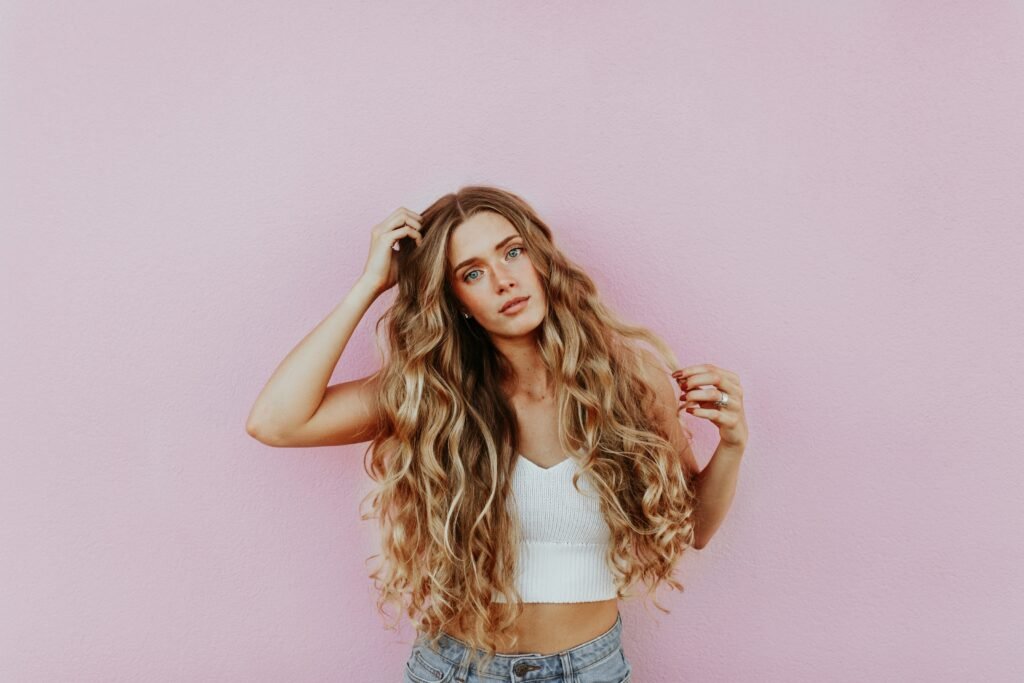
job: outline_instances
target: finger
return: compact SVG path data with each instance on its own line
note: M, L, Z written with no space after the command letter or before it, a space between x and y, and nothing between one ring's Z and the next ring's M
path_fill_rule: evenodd
M685 409L700 408L712 408L726 410L739 409L738 403L730 397L730 401L724 405L718 405L718 399L703 399L687 397L685 400L681 399Z
M717 373L733 380L734 382L739 383L739 377L736 373L709 363L691 366L675 370L671 375L678 380L699 373Z
M720 426L727 427L735 425L737 418L721 410L710 408L696 408L691 412L694 416L706 419Z
M698 387L704 385L710 385L719 386L721 382L724 378L720 375L712 371L701 372L690 374L684 377L677 378L677 382L681 388L685 389Z
M420 219L409 212L405 211L395 215L389 223L389 227L393 229L405 225L411 226L418 230L422 228Z
M703 364L686 367L676 370L672 373L673 377L678 380L710 375L716 374L716 369L712 366L708 364Z
M717 405L724 397L723 393L728 393L713 389L700 389L696 390L692 390L679 397L682 402L682 408L688 411L693 408L710 408L737 412L741 410L742 402L734 395L729 393L729 401L724 405Z
M407 236L415 240L416 245L419 246L422 242L423 238L419 231L415 228L410 226L405 226L404 230L406 231Z
M729 394L731 399L740 399L744 395L740 385L727 378L712 374L707 375L695 375L679 382L680 390L686 395L691 391L707 390L699 388L709 386L714 388L708 390L712 391L716 390Z
M683 367L672 372L672 376L676 378L685 377L700 372L704 372L708 370L708 366L703 364L699 365L695 365Z
M423 238L417 230L409 226L405 226L403 225L392 230L387 236L392 240L392 249L397 249L400 238L407 237L414 240L417 246L419 246Z
M738 399L733 395L718 389L693 389L683 393L680 399L689 402L698 402L711 403L723 400L725 394L729 394L729 405L738 403Z

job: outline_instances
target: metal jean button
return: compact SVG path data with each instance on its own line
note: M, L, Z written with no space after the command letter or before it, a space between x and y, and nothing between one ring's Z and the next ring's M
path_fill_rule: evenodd
M524 661L520 661L514 665L513 669L513 673L518 676L524 676L527 672L535 670L542 668Z

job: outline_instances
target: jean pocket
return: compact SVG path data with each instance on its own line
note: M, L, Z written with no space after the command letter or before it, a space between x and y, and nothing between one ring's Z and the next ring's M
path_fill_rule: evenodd
M425 645L418 645L413 648L411 655L406 664L406 676L415 683L445 683L450 680L455 670L455 665L442 657Z
M627 683L631 680L632 668L626 659L623 650L619 648L603 658L577 671L577 677L580 683Z

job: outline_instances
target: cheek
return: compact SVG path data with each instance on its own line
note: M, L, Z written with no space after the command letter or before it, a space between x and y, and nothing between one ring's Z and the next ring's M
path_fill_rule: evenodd
M476 310L477 304L471 290L465 286L455 285L453 288L458 306L459 306L471 312Z
M540 281L540 274L532 263L531 261L527 260L524 264L526 272L531 279L535 283Z
M463 294L462 296L465 306L472 311L478 312L486 308L486 303L483 296L472 288L468 288Z
M535 287L543 297L543 292L542 281L541 277L538 271L531 264L529 268L530 276Z

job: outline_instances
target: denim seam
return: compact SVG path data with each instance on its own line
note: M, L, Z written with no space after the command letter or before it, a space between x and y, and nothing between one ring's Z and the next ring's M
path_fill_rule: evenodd
M417 648L413 653L413 658L417 664L425 669L431 674L435 676L436 681L427 681L416 674L411 665L407 663L407 668L411 677L416 680L425 683L439 683L449 678L454 666L448 667L448 671L438 671L436 667L428 662L422 656ZM442 659L448 660L442 656Z
M613 656L619 653L622 647L617 647L612 649L609 653L599 659L591 662L580 668L575 669L577 672L582 673L605 662Z

